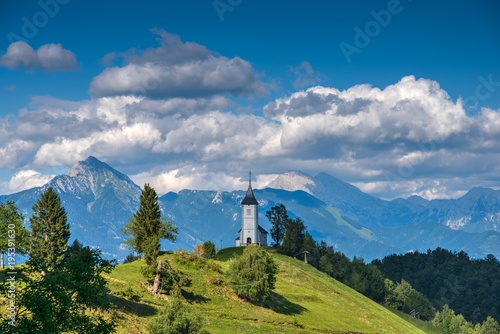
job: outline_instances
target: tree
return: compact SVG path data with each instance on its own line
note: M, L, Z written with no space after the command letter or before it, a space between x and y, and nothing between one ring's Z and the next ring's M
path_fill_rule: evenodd
M70 236L70 230L65 209L61 204L60 196L50 186L42 193L40 199L33 205L33 214L30 220L31 233L30 237L29 252L30 258L28 264L43 272L57 268L62 262L68 246L68 240Z
M143 253L147 265L150 266L155 263L160 251L160 239L166 239L172 241L176 241L177 228L170 222L162 219L158 197L155 190L146 183L140 197L140 207L130 220L123 230L125 235L132 235L132 238L128 240L128 245L138 253Z
M18 209L14 202L10 201L0 204L0 235L2 236L0 239L0 266L3 270L5 263L4 258L5 252L12 255L17 254L26 254L26 244L29 239L28 237L29 233L23 225L24 217L21 213L18 212Z
M274 206L266 212L266 216L269 220L272 226L270 230L271 236L275 242L274 242L273 246L275 247L280 246L285 234L285 230L289 219L286 208L282 203L278 205Z
M102 273L109 273L114 267L114 263L101 258L100 250L92 249L88 247L75 248L69 249L57 270L47 271L43 275L28 266L23 282L23 288L18 290L16 294L16 322L15 327L5 321L0 324L0 333L63 333L102 334L113 333L116 321L108 316L112 307L107 292L107 281L102 277Z
M481 334L489 334L500 333L500 327L499 323L493 318L494 317L488 316L484 322L482 323L481 330Z
M299 218L294 219L289 219L288 223L287 223L283 240L282 248L282 252L290 256L293 256L297 254L301 251L304 242L306 227L303 221Z
M270 295L274 287L278 270L277 266L271 256L260 246L252 244L246 247L242 255L231 263L229 271L230 283L236 294L240 297L253 302L262 302Z
M211 241L205 241L202 246L203 250L203 257L206 258L212 258L216 256L217 250L215 244Z
M162 219L158 197L155 190L146 183L140 197L140 204L139 208L124 228L123 231L125 235L133 235L127 242L129 246L139 253L143 253L146 266L143 270L144 276L153 283L152 292L156 294L162 284L162 278L167 279L168 271L164 270L164 264L160 262L156 263L160 250L160 240L165 239L175 241L177 232L177 228L169 221Z

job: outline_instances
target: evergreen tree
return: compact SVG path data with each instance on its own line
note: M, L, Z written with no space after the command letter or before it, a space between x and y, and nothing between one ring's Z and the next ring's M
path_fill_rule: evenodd
M129 246L139 253L144 254L144 259L149 267L155 263L160 251L160 240L165 239L175 241L177 232L177 228L171 222L163 220L161 216L161 212L156 191L146 183L140 197L140 207L123 230L124 234L133 236L128 242Z
M280 246L285 234L285 230L289 219L286 208L282 203L278 205L274 206L266 212L266 216L271 224L270 234L274 241L273 247Z
M14 202L10 201L0 204L0 236L2 236L0 239L0 266L2 270L5 264L4 257L5 253L12 255L17 254L26 254L26 244L29 240L28 237L29 233L23 225L24 217L21 213L18 212L18 209Z
M42 193L40 199L33 205L33 214L30 219L31 235L29 249L29 254L30 258L28 264L39 270L43 271L52 270L61 264L68 246L68 240L70 236L70 230L65 209L62 207L60 198L53 188L49 187Z

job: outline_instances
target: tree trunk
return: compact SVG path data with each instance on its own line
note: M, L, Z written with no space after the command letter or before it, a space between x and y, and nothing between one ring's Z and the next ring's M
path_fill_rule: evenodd
M158 260L158 267L157 265L158 272L156 273L152 289L152 293L157 295L159 287L160 283L160 275L159 271L162 267L162 261L160 260Z
M5 265L4 264L4 253L0 253L0 268L3 269L4 269Z

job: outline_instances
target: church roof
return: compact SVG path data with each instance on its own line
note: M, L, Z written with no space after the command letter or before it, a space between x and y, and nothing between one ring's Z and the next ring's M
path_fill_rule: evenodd
M268 234L268 231L267 231L262 227L259 225L258 224L258 228L261 233Z
M241 201L241 205L258 205L258 203L254 195L253 190L251 186L251 184L249 181L249 185L245 196L242 202Z

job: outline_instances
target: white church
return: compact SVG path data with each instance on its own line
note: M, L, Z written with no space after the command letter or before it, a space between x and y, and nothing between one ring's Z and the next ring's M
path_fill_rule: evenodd
M251 172L250 175L248 189L244 198L241 203L242 209L242 222L241 229L238 231L239 235L236 239L236 247L245 246L254 243L264 246L267 246L267 240L268 232L258 224L258 203L254 195L251 185Z

